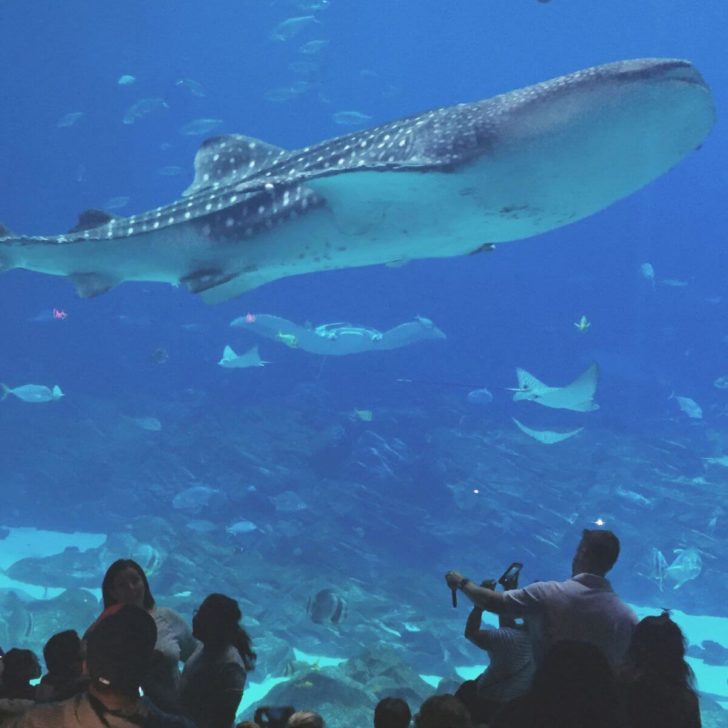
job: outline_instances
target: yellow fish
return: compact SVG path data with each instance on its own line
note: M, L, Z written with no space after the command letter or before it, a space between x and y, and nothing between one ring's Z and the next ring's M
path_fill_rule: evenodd
M353 416L365 422L372 422L374 414L372 410L367 410L353 409Z
M585 315L582 315L578 322L575 322L574 325L582 334L591 326L591 324Z
M284 344L290 348L298 348L298 341L297 337L293 334L288 334L279 331L276 335L276 337L280 342Z

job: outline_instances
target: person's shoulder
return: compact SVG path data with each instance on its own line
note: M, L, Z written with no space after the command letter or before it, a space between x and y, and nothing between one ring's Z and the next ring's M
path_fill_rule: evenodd
M155 605L151 613L154 618L164 619L174 621L184 621L182 616L175 610L169 607Z
M64 720L69 714L77 712L78 703L81 696L75 696L69 699L59 702L40 704L25 700L0 701L0 718L3 728L39 728L48 726L65 725Z
M161 623L165 623L174 629L192 633L191 632L188 623L180 613L169 607L163 607L155 606L151 613L158 625Z
M547 596L564 590L568 584L568 580L564 582L553 580L547 581L537 581L530 584L523 588L523 591L533 596Z

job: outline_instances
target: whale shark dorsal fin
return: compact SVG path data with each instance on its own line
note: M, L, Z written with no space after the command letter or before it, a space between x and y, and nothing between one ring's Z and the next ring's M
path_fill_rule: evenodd
M103 210L92 208L81 212L75 225L67 232L72 233L79 232L96 228L106 224L115 218L115 216Z
M193 183L183 192L183 196L190 196L214 185L224 185L243 180L256 174L287 154L286 150L276 146L248 136L234 134L214 137L204 141L198 150L194 161L195 177Z
M533 391L537 392L549 389L548 385L547 385L525 370L517 367L516 371L518 384L518 389L525 391Z
M238 355L234 351L229 345L225 345L223 353L223 358L222 356L223 361L229 361L237 359Z

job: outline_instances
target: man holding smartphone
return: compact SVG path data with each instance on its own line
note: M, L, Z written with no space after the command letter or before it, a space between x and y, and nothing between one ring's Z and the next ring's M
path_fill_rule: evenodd
M483 627L482 620L483 609L476 604L468 616L465 628L465 638L488 653L489 663L485 671L474 680L465 681L455 694L468 708L474 723L488 723L505 703L524 694L529 690L535 668L529 635L524 624L517 624L513 616L499 615L499 628ZM488 580L481 583L481 588L494 590L500 583L507 592L518 587L518 577L522 564L514 562L498 580Z
M446 574L447 585L452 589L459 589L475 604L485 611L512 617L522 617L526 620L536 663L540 663L550 646L561 640L573 640L591 643L600 648L614 667L621 662L638 619L633 610L621 601L605 577L618 558L620 547L618 538L611 531L585 529L572 561L572 577L564 581L537 582L522 589L500 592L478 586L457 571L451 571Z

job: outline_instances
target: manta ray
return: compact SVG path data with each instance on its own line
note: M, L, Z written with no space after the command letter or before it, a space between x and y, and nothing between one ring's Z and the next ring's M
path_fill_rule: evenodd
M493 244L530 237L572 223L605 208L663 174L703 142L715 122L712 95L698 71L686 60L650 58L624 61L593 67L480 101L439 108L290 152L244 135L217 136L204 142L196 155L194 182L174 203L123 219L95 210L85 211L69 233L51 236L18 236L0 228L0 270L22 269L70 277L82 297L100 294L125 281L165 282L185 286L208 302L224 301L271 281L300 274L376 264L395 264L415 259L457 256L492 248Z

